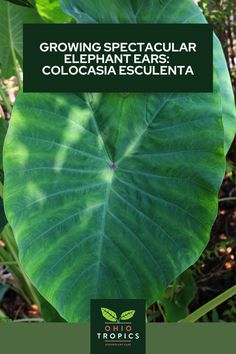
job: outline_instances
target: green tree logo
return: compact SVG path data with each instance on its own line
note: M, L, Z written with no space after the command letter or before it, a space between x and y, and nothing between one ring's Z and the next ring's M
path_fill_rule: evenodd
M129 320L135 315L135 310L128 310L121 313L120 317L118 317L116 313L113 311L107 308L102 307L101 309L102 315L105 319L111 322L117 322Z

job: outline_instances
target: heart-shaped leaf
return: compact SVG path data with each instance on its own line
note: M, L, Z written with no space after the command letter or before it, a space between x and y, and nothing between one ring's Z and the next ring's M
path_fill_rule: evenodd
M223 130L220 114L219 93L209 94L180 94L170 95L132 94L125 96L117 94L94 95L89 104L76 95L34 94L23 94L18 97L4 147L5 191L5 208L19 247L21 261L34 284L68 321L88 320L89 298L146 298L149 305L162 293L169 282L196 260L208 241L211 227L217 211L217 193L224 171Z
M109 309L105 308L101 308L101 310L103 317L109 321L114 322L116 322L118 320L117 315L115 312Z
M125 321L125 320L129 320L129 319L133 318L134 314L135 314L135 310L130 310L123 312L120 317L120 320Z
M5 189L5 208L19 247L21 261L28 275L40 292L59 312L69 322L83 322L89 320L89 302L91 298L145 298L148 306L162 296L165 289L171 281L197 260L208 241L211 228L217 212L217 194L224 172L225 164L224 151L224 128L226 120L229 127L225 131L228 146L235 131L234 120L222 111L222 106L232 105L230 86L223 92L220 88L219 65L216 69L213 93L179 94L94 94L82 96L71 94L23 94L18 97L14 110L4 149ZM139 22L186 22L199 17L199 11L192 1L175 1L161 2L147 1L140 12L139 0L131 2ZM105 10L102 5L105 0L100 0L103 21L108 13L116 13L117 1L110 2ZM118 3L126 6L129 0ZM93 17L89 9L88 16Z

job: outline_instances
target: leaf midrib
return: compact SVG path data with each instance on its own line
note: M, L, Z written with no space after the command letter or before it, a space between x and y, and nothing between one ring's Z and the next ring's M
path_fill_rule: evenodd
M106 237L105 231L106 225L107 212L109 204L109 200L111 191L113 177L114 175L114 171L110 169L111 176L110 180L107 182L107 186L106 188L104 204L102 216L102 221L99 245L98 248L98 252L97 271L97 275L95 291L95 297L97 297L98 291L99 280L100 276L101 262L104 240ZM110 155L107 149L104 141L101 134L96 118L95 113L90 103L89 98L87 95L87 103L91 111L95 127L99 140L101 143L106 157L110 162L111 165L112 163L112 159L111 161Z
M152 123L155 118L162 110L169 99L173 93L170 93L162 103L156 112L155 111L152 117L143 131L135 140L125 151L121 157L118 161L112 161L109 152L103 139L96 119L95 113L90 103L88 94L86 97L86 101L91 111L94 122L95 128L100 142L101 142L104 152L106 156L110 161L110 163L115 163L119 164L122 160L132 152L139 143L143 136L148 130L149 127ZM100 276L102 253L104 244L104 240L106 237L105 228L106 230L106 223L109 207L109 203L110 195L112 190L112 183L115 176L115 170L110 170L111 176L106 188L104 205L102 217L102 221L99 245L98 250L97 273L95 292L95 297L97 297L99 281ZM147 111L147 105L146 108Z

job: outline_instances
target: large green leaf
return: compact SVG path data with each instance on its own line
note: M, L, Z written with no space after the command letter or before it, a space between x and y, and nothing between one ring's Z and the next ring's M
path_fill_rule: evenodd
M5 189L5 207L8 219L13 228L18 245L22 263L32 281L45 298L70 322L87 321L89 317L89 302L91 298L146 298L148 306L162 296L165 289L170 282L197 260L208 241L211 227L217 213L217 194L224 172L224 130L222 122L222 101L231 104L229 95L222 95L219 86L220 78L216 72L213 93L185 94L93 94L85 97L71 94L22 94L17 99L4 149ZM138 10L139 1L131 1L99 1L96 13L103 22L110 21L132 22L129 18L135 10L139 22L186 22L199 17L199 11L191 1L174 1L162 2L146 1L144 8ZM87 12L87 17L94 18L92 1L76 1ZM68 5L73 1L62 1ZM232 123L230 131L235 131Z
M37 23L41 22L41 20L37 13L35 9L16 5L8 2L4 0L0 0L0 11L1 15L0 26L0 65L2 69L2 77L9 77L15 73L14 62L14 56L22 58L23 52L22 36L23 30L23 23Z
M32 281L47 300L53 304L63 317L72 322L88 320L89 300L93 298L146 298L148 306L160 295L171 281L197 259L207 243L217 208L217 193L224 171L223 130L220 114L219 96L217 92L213 94L180 94L170 95L132 94L124 96L118 94L94 95L90 105L76 95L34 94L23 94L19 96L15 105L12 120L5 143L4 159L5 179L5 208L19 247L21 261Z

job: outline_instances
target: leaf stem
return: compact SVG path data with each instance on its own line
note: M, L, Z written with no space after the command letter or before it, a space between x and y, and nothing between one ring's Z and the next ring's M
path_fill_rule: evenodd
M17 262L15 261L2 261L1 263L0 261L0 265L6 266L5 265L7 266L8 265L13 265L13 264L17 265Z
M19 70L19 65L16 57L15 48L14 49L12 34L10 20L9 13L9 9L8 11L8 22L9 30L10 48L11 52L14 66L15 70L15 73L17 78L19 89L20 91L22 88L22 82Z
M160 301L157 301L157 305L160 312L164 320L165 323L167 321L166 318L165 314L162 308L160 303L158 302Z
M235 285L224 292L212 300L205 304L189 315L185 318L179 321L181 323L193 323L197 321L206 314L233 296L236 295L236 285Z
M224 197L226 198L221 198L220 197L219 202L230 201L236 200L236 197Z
M33 286L22 268L21 264L19 260L17 252L14 248L14 247L6 235L4 237L4 241L6 242L8 249L20 271L21 275L23 278L27 287L29 297L32 302L40 307L40 303L36 293L33 287ZM10 226L8 232L12 232L10 228ZM12 233L11 237L14 238L13 234Z
M171 295L171 299L173 302L174 299L177 286L178 280L177 282L177 278L173 283L172 288Z

